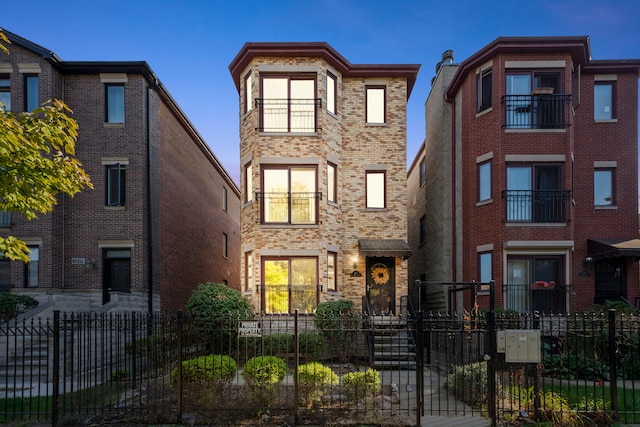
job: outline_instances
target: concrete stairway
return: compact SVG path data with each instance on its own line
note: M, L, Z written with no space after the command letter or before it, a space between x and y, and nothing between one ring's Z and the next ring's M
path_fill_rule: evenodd
M416 357L414 341L409 330L406 317L402 318L395 316L377 316L375 315L370 317L370 324L371 328L370 343L372 347L373 367L377 369L415 369L416 365Z

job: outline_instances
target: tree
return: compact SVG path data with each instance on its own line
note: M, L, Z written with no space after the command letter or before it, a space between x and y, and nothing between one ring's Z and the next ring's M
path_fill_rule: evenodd
M0 211L21 213L28 219L35 219L37 215L51 212L57 203L57 195L61 192L69 196L73 196L86 187L93 188L89 177L75 157L75 145L78 133L78 123L68 116L72 111L64 102L54 99L47 102L30 112L15 113L6 111L0 105ZM0 252L4 257L14 260L29 261L29 250L24 242L14 236L0 237ZM3 43L11 43L0 30L0 50L8 52Z

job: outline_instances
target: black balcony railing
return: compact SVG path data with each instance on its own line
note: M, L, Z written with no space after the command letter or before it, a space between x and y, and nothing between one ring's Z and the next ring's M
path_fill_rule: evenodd
M317 297L319 289L319 285L288 285L284 284L276 285L267 285L263 284L258 286L258 290L264 293L264 312L268 314L282 314L293 313L297 310L301 314L310 314L314 313L317 305Z
M502 192L502 198L506 200L506 222L523 222L527 223L546 222L567 222L569 219L569 213L568 204L571 198L571 190L506 190Z
M317 131L317 112L321 104L321 99L265 99L257 98L256 104L260 112L260 121L259 132L298 133L312 133Z
M570 285L562 284L555 284L552 286L545 287L532 284L503 284L502 291L504 302L504 308L508 310L513 310L520 313L532 313L536 311L543 313L567 313L567 291Z
M512 129L561 129L569 126L568 114L571 95L567 94L551 94L547 95L506 95L502 96L502 103L505 107L505 128Z
M290 224L295 225L314 224L318 224L318 201L322 199L322 192L258 192L255 197L261 201L261 223L266 224L270 223L277 224Z

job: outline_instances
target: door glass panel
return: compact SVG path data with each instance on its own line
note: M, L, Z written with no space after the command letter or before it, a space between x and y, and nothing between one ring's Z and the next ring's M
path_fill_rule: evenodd
M507 167L507 188L508 192L507 201L507 221L531 221L531 209L532 203L531 194L532 186L531 167Z
M265 313L288 313L289 300L288 293L289 271L288 260L278 261L280 260L264 260L265 291Z
M298 310L299 313L312 313L316 306L317 267L316 259L312 258L295 258L291 260L291 312Z
M507 269L507 282L506 309L510 310L514 310L520 313L529 312L529 294L531 281L530 272L530 260L522 259L509 259Z
M316 220L316 200L315 196L316 182L315 184L316 174L315 169L305 168L291 168L291 182L292 202L291 215L293 224L314 224Z
M315 80L291 80L291 131L294 132L315 132L315 108L313 100L315 93Z
M288 170L284 169L264 169L264 222L280 222L284 223L288 222Z
M531 75L507 75L507 95L510 95L506 113L506 117L507 127L524 128L530 128L531 124Z
M536 166L536 194L534 199L536 212L535 220L541 222L555 222L561 219L563 207L563 202L558 191L560 184L560 167L556 165L550 166Z
M288 128L288 78L263 78L263 128L265 132L285 132Z

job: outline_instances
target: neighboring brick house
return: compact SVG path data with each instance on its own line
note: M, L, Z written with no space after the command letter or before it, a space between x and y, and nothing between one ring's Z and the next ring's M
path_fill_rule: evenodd
M182 309L196 284L206 281L224 282L239 289L239 229L240 195L238 188L146 62L65 62L50 51L9 32L5 32L11 42L9 55L0 54L0 100L8 100L12 111L23 111L52 98L62 99L69 105L79 126L76 155L91 178L95 188L85 190L73 197L60 196L53 212L30 222L18 213L2 213L0 233L19 237L28 243L32 251L30 264L0 260L0 288L26 294L41 301L41 307L64 310L169 310Z
M500 37L458 65L441 66L426 104L427 136L408 173L409 195L417 201L409 207L409 235L417 237L421 217L426 227L425 239L409 241L415 255L410 260L410 281L456 282L496 280L496 307L524 312L575 312L606 300L624 298L637 306L640 296L637 259L640 255L638 235L638 83L640 60L592 60L588 37ZM450 309L470 308L474 303L472 294L440 291L425 285L423 308ZM476 300L481 307L488 308L488 291L481 289Z
M256 309L268 313L312 313L319 302L349 298L359 308L364 300L374 313L397 313L401 296L407 295L407 257L411 254L407 245L406 150L406 104L418 74L419 65L352 65L326 43L246 43L229 67L240 97L241 211L242 270L241 287Z

